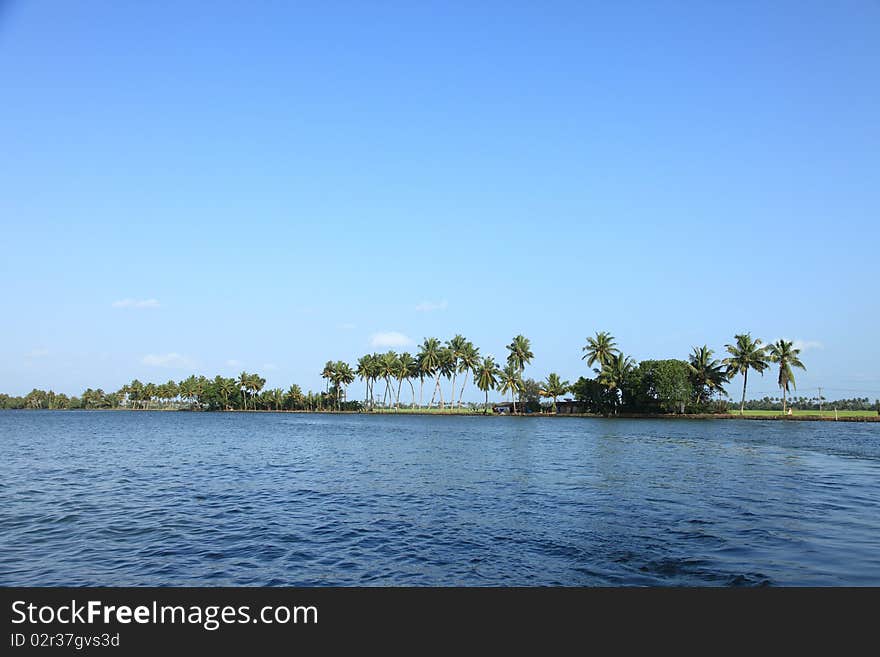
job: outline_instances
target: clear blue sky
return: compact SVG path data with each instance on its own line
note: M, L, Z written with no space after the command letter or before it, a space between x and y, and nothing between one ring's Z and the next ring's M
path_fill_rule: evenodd
M0 324L0 391L21 394L35 386L73 393L87 386L115 389L131 378L160 381L189 375L259 371L271 386L321 387L320 368L328 358L353 361L384 333L447 338L459 331L496 357L516 332L530 337L536 357L526 374L539 379L554 369L570 380L586 372L580 351L586 335L608 329L634 358L685 357L693 345L707 343L720 352L735 332L802 341L808 372L797 374L801 394L880 397L880 264L880 2L446 2L107 2L3 2L0 11L0 221L2 229L3 320ZM749 387L753 396L775 393L775 376L769 373Z

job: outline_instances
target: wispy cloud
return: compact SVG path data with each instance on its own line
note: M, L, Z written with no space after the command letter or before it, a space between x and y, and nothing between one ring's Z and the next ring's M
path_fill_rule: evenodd
M41 358L48 357L49 353L48 349L39 348L41 349L34 349L24 355L27 358Z
M415 306L415 310L419 312L429 312L445 310L448 308L448 303L445 299L437 302L433 301L423 301Z
M813 340L806 340L794 339L793 344L794 348L804 351L816 349L823 349L824 347L823 343L819 341Z
M158 300L153 298L147 299L134 299L128 298L113 302L112 307L117 308L151 309L160 307L160 304Z
M263 364L262 369L266 371L274 371L278 370L278 366L276 364L272 363L267 363Z
M370 340L372 347L400 347L414 344L413 341L407 336L399 332L393 331L388 332L383 332L375 333L371 336Z
M142 358L142 363L149 366L168 368L191 368L194 364L192 360L188 357L173 352L165 354L148 354Z
M225 364L230 367L238 367L242 365L241 361L234 359L228 359Z

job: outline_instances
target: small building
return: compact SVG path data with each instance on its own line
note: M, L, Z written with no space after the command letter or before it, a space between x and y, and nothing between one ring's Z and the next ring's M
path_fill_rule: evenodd
M579 414L587 412L584 403L570 399L556 401L556 414Z

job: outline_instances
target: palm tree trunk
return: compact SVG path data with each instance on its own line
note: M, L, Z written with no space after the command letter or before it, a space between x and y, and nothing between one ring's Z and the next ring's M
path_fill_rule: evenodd
M411 404L411 408L415 408L415 393L414 386L412 382L412 379L408 377L407 380L409 384L411 387L412 399Z
M396 395L395 406L396 409L399 410L399 407L400 393L402 385L403 379L399 379L399 381Z
M787 415L786 414L786 388L784 387L782 388L783 392L783 416Z
M423 404L423 397L424 377L420 376L420 383L419 404L419 408L421 408Z
M460 393L458 402L458 406L461 407L462 400L463 396L463 393L468 381L468 376L469 370L465 370L465 376L463 384Z
M744 373L744 379L742 396L741 405L741 415L744 415L744 406L746 394L747 377L748 371L747 369Z
M455 384L457 372L454 369L452 379L450 404L453 409L455 408Z

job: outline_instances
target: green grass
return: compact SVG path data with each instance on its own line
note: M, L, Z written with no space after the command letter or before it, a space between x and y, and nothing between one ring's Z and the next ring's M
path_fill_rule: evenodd
M835 418L835 411L825 409L821 412L814 410L799 410L793 409L792 416L801 416L824 417ZM857 411L841 410L837 412L837 417L877 417L877 410ZM744 410L745 416L770 417L782 416L782 412L773 410ZM731 408L730 414L735 415L739 415L739 408Z

